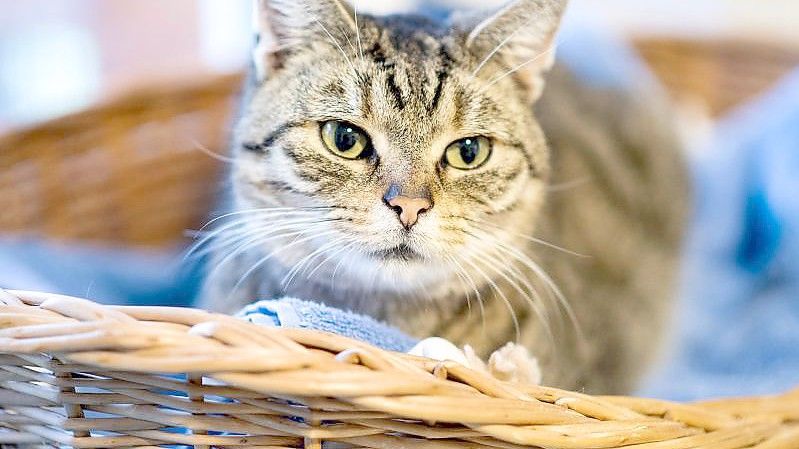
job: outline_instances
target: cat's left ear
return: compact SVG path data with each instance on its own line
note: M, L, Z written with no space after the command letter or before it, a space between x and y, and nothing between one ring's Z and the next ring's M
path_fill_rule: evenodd
M317 42L326 45L340 45L356 33L356 23L353 10L344 0L254 0L253 15L255 31L257 36L256 45L253 52L253 59L258 79L263 80L269 73L282 67L290 55Z
M539 98L544 86L543 76L554 63L555 37L568 2L568 0L514 0L499 10L495 11L486 18L453 18L455 29L465 32L465 46L474 55L476 61L475 72L479 73L492 58L501 58L508 70L513 70L513 74L528 90L530 101L533 102ZM499 72L489 83L503 75Z

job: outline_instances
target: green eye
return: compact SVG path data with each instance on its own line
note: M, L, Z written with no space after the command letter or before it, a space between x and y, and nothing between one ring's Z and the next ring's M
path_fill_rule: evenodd
M485 163L491 155L491 143L489 139L485 137L479 136L462 139L453 143L446 149L444 159L447 164L457 169L466 170L476 169Z
M372 154L371 143L367 134L359 128L349 123L340 121L329 121L323 124L321 131L321 137L327 148L333 153L341 157L348 159L359 159L368 157Z

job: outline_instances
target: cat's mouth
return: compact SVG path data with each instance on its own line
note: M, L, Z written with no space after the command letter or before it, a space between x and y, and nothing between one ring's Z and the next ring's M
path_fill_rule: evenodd
M396 260L409 261L421 259L421 255L405 243L402 243L392 248L377 250L372 253L374 257L389 260Z

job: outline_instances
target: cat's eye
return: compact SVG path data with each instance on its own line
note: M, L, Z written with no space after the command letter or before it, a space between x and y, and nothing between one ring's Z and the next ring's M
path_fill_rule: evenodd
M487 161L491 154L491 142L488 138L481 136L476 136L463 139L454 142L448 146L445 152L444 159L447 164L457 169L466 170L470 170L475 169L481 166Z
M369 157L372 153L371 142L369 137L364 131L352 124L341 121L328 121L323 124L321 130L321 137L326 147L333 153L341 157L348 159L359 159Z

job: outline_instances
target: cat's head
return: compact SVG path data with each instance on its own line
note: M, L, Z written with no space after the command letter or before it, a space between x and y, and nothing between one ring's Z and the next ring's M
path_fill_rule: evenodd
M543 88L543 75L552 64L554 38L566 0L518 0L501 9L481 16L454 17L444 24L407 16L373 17L360 14L340 0L259 0L256 17L260 36L255 52L255 77L238 130L234 152L233 189L236 206L248 222L250 242L272 252L274 261L290 265L303 264L303 274L342 277L341 284L369 281L375 290L425 288L480 271L491 277L491 266L510 256L499 247L519 247L532 229L544 197L548 168L548 150L531 108Z

